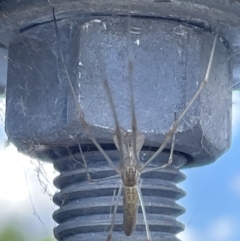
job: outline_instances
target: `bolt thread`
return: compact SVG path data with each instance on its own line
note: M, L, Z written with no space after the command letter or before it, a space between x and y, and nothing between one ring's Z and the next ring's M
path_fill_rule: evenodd
M53 213L53 219L59 224L54 230L54 235L58 241L88 241L93 240L106 241L111 222L116 198L121 180L119 177L104 180L97 182L88 182L86 173L80 153L75 153L58 159L54 161L55 168L61 173L54 181L54 185L61 190L54 195L53 202L60 207L60 208ZM185 212L184 208L178 205L175 201L184 196L185 192L176 186L176 183L185 180L185 175L180 172L177 168L171 167L141 174L141 188L151 235L153 241L157 240L166 241L177 241L176 234L184 230L184 225L176 220L178 216ZM139 206L136 230L127 238L122 230L123 216L123 204L121 198L118 206L112 241L129 240L137 241L146 240L146 235L144 221L141 208ZM93 179L99 179L111 176L116 175L115 171L111 169L106 161L98 151L91 151L89 152L84 152L84 156L87 161L90 174ZM161 153L151 165L151 168L165 164L168 159L169 153ZM119 152L115 150L108 150L107 153L117 166L119 166ZM173 165L179 166L186 164L186 159L176 153L173 158ZM140 155L141 162L144 163L154 152L151 150L143 150Z

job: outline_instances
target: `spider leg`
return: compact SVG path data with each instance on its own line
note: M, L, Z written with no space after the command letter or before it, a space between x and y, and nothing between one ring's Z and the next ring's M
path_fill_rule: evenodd
M70 88L73 95L74 100L79 113L80 122L81 126L83 129L88 135L91 140L95 145L108 162L111 167L118 173L120 173L120 172L111 159L107 154L102 148L95 138L93 136L91 133L89 125L87 123L84 118L84 114L82 109L79 103L78 102L77 97L75 93L71 79L67 69L66 65L61 48L60 47L60 40L59 35L56 18L55 13L55 9L54 7L52 8L53 12L53 17L55 29L56 36L58 41L57 43L58 49L62 63L65 74Z
M149 165L162 151L165 147L168 142L174 134L180 121L182 120L186 113L192 105L201 92L205 85L208 83L210 71L212 67L212 64L218 36L216 32L215 36L211 52L208 64L207 71L206 71L204 79L201 82L199 87L197 91L192 98L183 111L174 122L171 129L170 130L167 134L163 143L162 144L152 157L141 167L141 171L145 169L147 165Z

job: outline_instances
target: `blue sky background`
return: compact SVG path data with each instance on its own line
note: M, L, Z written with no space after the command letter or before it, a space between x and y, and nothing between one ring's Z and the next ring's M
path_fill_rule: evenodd
M187 196L177 202L187 209L187 212L178 219L186 225L185 231L178 235L183 241L240 241L240 235L240 148L240 92L235 92L233 103L233 125L232 148L213 164L204 167L188 169L183 171L187 176L187 180L178 185L187 191ZM46 236L52 235L52 230L55 225L51 217L54 210L58 208L51 203L51 196L56 190L51 184L53 179L57 174L54 170L51 164L42 164L23 155L17 152L13 146L4 149L3 145L5 137L3 125L1 125L0 134L0 205L1 209L0 222L0 230L10 223L25 233L26 237L31 237L32 241L41 239ZM2 99L0 108L4 108L4 100Z
M235 92L233 102L233 124L232 145L229 151L222 156L214 163L210 165L198 168L187 169L183 171L187 176L187 180L179 185L187 191L187 196L178 202L186 208L188 208L186 214L181 216L179 220L183 221L186 226L185 232L179 235L184 241L202 241L240 241L240 115L240 92Z

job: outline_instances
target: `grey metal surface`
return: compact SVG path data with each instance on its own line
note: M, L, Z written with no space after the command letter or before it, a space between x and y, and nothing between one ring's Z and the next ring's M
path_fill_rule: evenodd
M180 113L196 91L205 73L213 39L213 33L219 20L219 38L209 83L177 129L175 156L188 161L187 166L197 166L207 164L215 160L229 148L231 136L231 92L229 87L235 84L239 63L238 54L230 60L231 68L230 72L228 59L229 55L238 50L239 43L240 5L239 1L185 1L136 1L102 0L80 1L52 0L24 1L6 0L0 3L0 46L9 47L9 62L7 92L6 130L9 137L22 152L41 159L52 161L61 174L55 181L55 185L62 190L54 196L54 202L61 207L53 215L55 220L60 224L54 232L57 239L67 241L100 239L105 240L107 232L103 232L109 225L109 214L113 191L118 188L119 180L114 180L94 186L85 179L85 172L72 158L74 154L77 158L78 146L80 142L88 160L93 160L89 167L94 171L93 178L105 177L114 173L90 142L80 126L77 108L67 82L59 55L53 22L51 3L55 6L60 34L60 44L77 96L93 134L101 144L103 148L109 152L116 149L112 143L112 134L115 130L112 115L103 85L105 77L109 80L121 126L128 130L131 128L128 80L129 73L127 68L129 59L133 61L134 94L139 131L145 133L146 139L143 151L151 150L151 154L157 149L170 127L174 117L174 112ZM143 176L143 193L146 207L150 221L153 240L178 240L174 235L185 228L175 218L185 210L173 202L185 193L174 185L185 178L178 170L166 169ZM145 240L145 233L141 213L136 233L126 240ZM120 205L113 241L123 240L121 229L122 218ZM167 162L169 144L161 156L160 162ZM229 72L234 81L230 79Z
M218 1L210 0L184 0L180 1L164 0L149 1L145 0L136 1L132 0L127 1L109 0L102 0L80 1L74 0L70 2L65 0L53 0L49 1L43 0L24 0L20 1L14 0L5 0L0 3L0 28L1 32L0 39L0 46L8 46L18 33L30 28L33 28L38 25L45 24L52 20L52 6L55 7L59 19L75 18L80 16L85 17L93 15L97 16L106 15L128 15L129 9L133 15L139 16L156 18L183 22L211 29L215 29L218 21L222 24L220 29L221 35L227 40L233 51L240 49L236 47L236 39L239 46L239 28L240 18L239 14L240 8L240 1L231 0L233 1L225 0ZM239 77L236 81L235 73L239 70L239 66L234 65L233 74L233 84L238 83ZM237 62L239 62L240 56L237 56Z
M88 182L86 176L86 171L80 163L83 161L79 153L75 153L72 158L68 155L54 161L55 168L59 170L60 174L54 181L55 186L59 188L60 192L54 195L53 200L60 208L54 212L53 217L55 221L59 224L54 230L55 237L60 241L67 241L82 240L87 241L94 240L105 241L107 237L115 202L116 197L120 183L120 178L114 178L97 182ZM150 229L153 241L162 240L175 241L179 240L174 236L184 229L184 225L177 221L177 217L185 212L184 208L174 202L184 196L185 192L176 186L176 183L183 181L185 177L178 169L170 168L160 169L150 173L146 173L141 176L141 188ZM140 206L136 231L128 238L122 230L123 216L122 197L119 203L112 241L121 240L146 240L146 236L144 222ZM89 170L93 179L97 179L114 175L115 174L99 152L87 152L83 154L88 162ZM150 167L162 166L168 159L168 153L162 153ZM173 161L173 165L177 166L181 166L185 164L186 160L183 156L174 155ZM106 151L118 167L119 155L117 151ZM153 153L153 151L143 151L140 156L141 162L144 163Z
M7 74L8 58L8 49L0 46L0 95L4 93L5 91L7 79Z
M135 105L139 131L143 132L146 137L145 145L158 147L163 140L174 119L174 111L179 115L196 91L205 74L214 36L203 29L170 21L136 18L130 19L131 31L126 31L130 18L120 17L99 17L85 23L83 19L63 21L58 22L61 35L60 42L67 67L86 120L89 124L93 134L100 143L112 143L112 134L115 129L111 111L103 84L104 79L108 79L121 126L127 130L131 129L128 61L132 59L134 68L133 72ZM52 22L29 30L20 35L13 41L9 50L10 64L9 62L6 121L6 131L10 139L23 151L30 155L48 159L54 158L57 147L64 148L82 143L89 143L89 139L81 128L76 104L69 88L56 45L55 31ZM229 89L228 62L226 61L229 51L222 42L218 41L209 83L188 113L178 128L176 146L175 150L183 152L191 156L188 164L201 165L214 161L220 155L227 150L230 144L230 125L231 93ZM18 119L18 125L14 122Z
M92 1L84 0L80 1L76 0L72 0L71 2L64 0L53 0L49 1L43 0L23 0L20 2L16 0L6 0L0 3L0 11L2 13L0 20L0 28L2 31L0 41L7 46L11 41L18 30L45 23L52 20L52 5L54 6L59 14L59 18L64 19L62 18L76 17L93 14L97 15L112 14L118 14L127 15L130 9L133 14L142 16L155 17L170 19L177 21L184 21L202 26L215 28L217 24L217 21L224 23L224 26L222 26L221 31L228 31L230 26L232 27L230 32L234 34L235 27L238 27L240 19L239 13L240 3L239 1L219 0L221 1L207 0L184 0L180 1L172 0L155 1L141 0L137 1L133 0L126 1L112 0L90 0Z
M232 33L228 36L231 40L232 52L229 57L228 60L230 63L230 73L232 81L230 88L233 90L240 90L240 24L237 28L236 26L234 33Z

